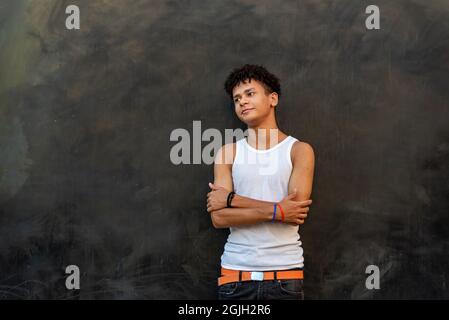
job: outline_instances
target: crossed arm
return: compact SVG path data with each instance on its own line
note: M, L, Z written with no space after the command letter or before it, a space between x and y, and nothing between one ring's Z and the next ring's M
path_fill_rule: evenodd
M232 144L228 144L223 146L217 154L214 166L214 184L210 184L212 191L208 193L208 205L207 209L211 216L212 222L215 228L225 228L242 225L249 225L271 220L273 213L273 203L249 198L236 194L232 201L232 208L226 208L226 203L228 192L233 191L232 174ZM307 216L308 207L312 201L306 202L310 197L312 190L314 167L314 153L312 148L309 144L302 142L296 142L292 148L292 162L293 166L292 173L289 180L288 189L289 196L285 198L281 203L289 219L288 223L297 225L302 224Z

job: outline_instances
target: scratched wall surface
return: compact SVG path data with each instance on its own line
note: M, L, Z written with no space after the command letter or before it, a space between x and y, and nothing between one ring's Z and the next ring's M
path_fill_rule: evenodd
M375 1L381 11L381 30L368 31L365 27L365 9L372 1L337 0L272 1L260 0L200 1L39 0L3 0L0 6L0 299L215 299L220 258L228 231L214 229L205 208L205 198L213 173L211 165L173 165L170 160L170 133L178 127L192 131L192 122L200 119L203 130L243 127L234 116L222 87L229 70L244 63L263 64L282 79L283 95L278 112L280 128L315 147L316 163L312 210L301 232L305 251L306 299L330 299L448 298L449 238L449 3L443 0ZM81 270L81 290L70 291L65 288L65 266L76 264ZM65 7L76 3L81 11L81 30L65 29ZM365 267L371 264L380 266L380 290L365 289Z

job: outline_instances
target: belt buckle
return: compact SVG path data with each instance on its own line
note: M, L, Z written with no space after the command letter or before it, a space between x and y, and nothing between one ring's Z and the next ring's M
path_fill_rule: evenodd
M251 272L251 280L258 281L263 281L264 279L264 273L262 272Z

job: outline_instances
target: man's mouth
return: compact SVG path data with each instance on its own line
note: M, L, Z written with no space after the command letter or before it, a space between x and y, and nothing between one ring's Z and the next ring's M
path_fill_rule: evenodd
M254 108L249 108L244 110L240 113L243 115L248 113L252 110L254 110Z

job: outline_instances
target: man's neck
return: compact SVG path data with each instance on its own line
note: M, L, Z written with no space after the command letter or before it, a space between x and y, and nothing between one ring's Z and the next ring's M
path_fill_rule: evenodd
M262 150L269 149L273 147L285 139L287 136L286 134L280 131L276 123L275 122L270 124L263 124L252 126L248 126L248 136L247 140L249 144L256 149Z

